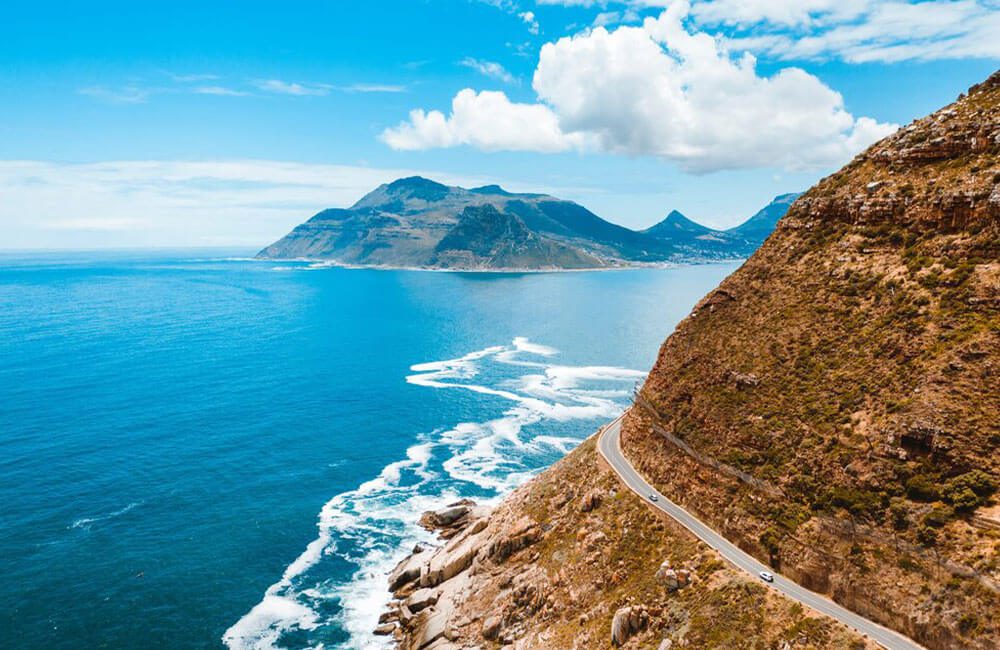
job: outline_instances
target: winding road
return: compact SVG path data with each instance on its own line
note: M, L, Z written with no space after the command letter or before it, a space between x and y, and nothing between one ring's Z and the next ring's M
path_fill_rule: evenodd
M665 497L647 482L632 466L622 453L620 442L621 424L623 415L605 427L599 434L598 449L625 485L651 506L657 508L674 519L702 541L717 551L732 564L756 577L763 571L774 571L736 546L687 511ZM923 650L923 646L897 633L869 620L802 586L778 574L774 574L774 583L764 583L791 598L854 629L889 650ZM649 495L656 495L657 500L653 501Z

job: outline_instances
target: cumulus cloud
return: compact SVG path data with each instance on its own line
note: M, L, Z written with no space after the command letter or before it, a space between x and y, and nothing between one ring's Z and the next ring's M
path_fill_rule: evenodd
M380 137L389 146L398 150L417 150L468 145L487 151L514 150L554 153L582 147L587 137L585 134L566 133L560 128L558 117L549 107L541 104L512 103L504 92L492 91L477 92L471 89L463 89L454 98L449 116L437 110L426 111L419 109L411 111L409 119L383 132Z
M502 93L479 93L467 88L455 96L449 117L438 111L413 110L410 120L384 132L381 139L396 149L419 149L468 145L487 150L509 149L554 152L572 149L661 157L694 172L757 167L779 167L796 170L839 164L896 127L865 118L857 119L845 109L841 95L799 68L785 68L769 77L759 76L753 55L733 56L716 37L685 28L689 7L686 2L675 2L657 18L647 18L641 27L623 26L611 31L601 27L543 46L533 80L537 103L513 103Z

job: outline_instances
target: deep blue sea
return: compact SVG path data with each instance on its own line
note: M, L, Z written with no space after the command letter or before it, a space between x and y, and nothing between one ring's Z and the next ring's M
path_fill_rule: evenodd
M379 648L370 632L387 598L384 573L426 533L415 526L421 512L460 497L494 500L551 463L619 411L654 360L660 343L697 300L735 268L734 264L604 272L505 274L351 270L239 259L239 253L0 254L0 641L4 648Z

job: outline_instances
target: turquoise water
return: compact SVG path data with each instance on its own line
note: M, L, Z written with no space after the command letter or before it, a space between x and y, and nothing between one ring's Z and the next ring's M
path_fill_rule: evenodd
M427 538L414 524L421 511L462 496L493 500L550 463L620 410L664 338L696 301L735 268L735 264L596 273L480 274L324 269L188 253L0 255L0 603L4 648L237 647L381 647L369 633L386 598L383 573L417 541Z

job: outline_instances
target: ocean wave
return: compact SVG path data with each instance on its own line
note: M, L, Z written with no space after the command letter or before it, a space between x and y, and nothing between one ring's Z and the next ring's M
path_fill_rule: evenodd
M103 515L81 518L74 521L66 528L70 529L81 529L90 530L94 524L116 518L123 515L140 506L145 502L133 502L117 510Z
M267 589L261 601L226 631L222 639L229 648L244 650L283 647L282 638L290 631L309 639L309 647L322 647L333 629L350 638L342 647L372 650L390 647L390 641L371 634L389 598L385 576L416 544L435 545L435 538L417 524L421 513L470 495L487 504L498 500L578 443L590 429L585 426L568 436L558 425L573 421L608 420L620 413L628 398L631 383L641 380L645 373L623 368L599 366L569 366L550 363L559 351L518 336L508 345L490 346L455 358L412 365L407 383L428 388L471 392L508 403L498 416L478 422L461 422L421 436L407 451L406 458L387 464L378 475L354 490L336 495L324 505L317 520L317 536L285 570L280 580ZM335 559L353 566L350 577L335 579L318 575L323 561ZM337 610L333 617L320 613Z

